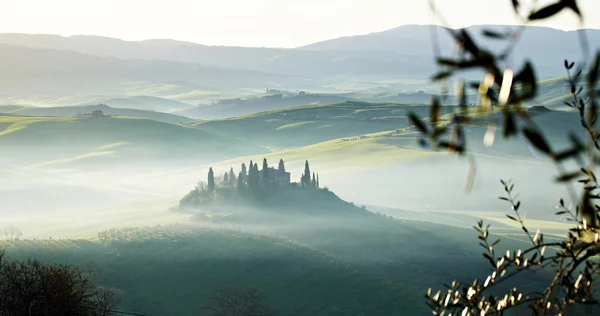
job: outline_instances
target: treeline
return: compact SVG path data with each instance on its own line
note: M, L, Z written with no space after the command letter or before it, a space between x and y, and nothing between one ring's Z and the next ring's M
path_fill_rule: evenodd
M282 186L282 181L278 181L274 180L270 172L275 172L277 177L285 177L287 172L285 168L285 162L280 158L277 168L269 168L267 159L263 157L262 168L260 171L256 162L250 161L247 168L246 162L241 164L241 171L236 174L232 166L228 172L217 178L212 167L208 169L207 182L199 182L196 189L203 191L213 192L218 188L228 188L232 187L241 191L258 189L267 187ZM301 176L298 184L304 187L320 187L319 174L311 171L308 160L306 160L304 173ZM286 184L295 184L288 181Z
M262 169L259 169L258 163L251 160L248 164L242 163L240 167L240 171L236 173L233 167L227 172L219 176L215 175L214 169L210 166L207 176L206 181L200 181L193 190L180 200L179 208L183 208L211 204L215 200L226 200L233 201L240 197L259 200L276 195L279 191L287 187L320 188L320 181L318 173L311 171L308 160L305 161L305 166L304 171L298 182L291 182L291 178L290 173L286 171L285 162L280 158L277 168L269 167L267 159L265 157L262 162Z

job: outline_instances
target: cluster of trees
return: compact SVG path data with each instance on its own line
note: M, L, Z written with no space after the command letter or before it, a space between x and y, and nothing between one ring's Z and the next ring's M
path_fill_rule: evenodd
M83 272L75 267L65 265L47 264L37 260L18 261L14 260L9 261L5 259L4 252L0 252L0 315L24 315L57 316L69 315L80 316L103 316L114 315L114 309L118 302L114 292L108 289L96 286L92 281L90 274Z
M308 160L305 163L305 168L304 172L301 177L300 182L303 187L314 187L319 188L320 186L318 172L316 175L313 171L311 179L311 172Z
M257 163L251 160L247 166L246 162L241 164L241 171L237 173L232 168L221 176L216 176L213 167L209 168L206 182L202 181L197 184L195 190L193 190L180 201L179 207L192 207L206 204L210 204L216 199L220 199L229 200L234 199L238 195L255 198L261 198L274 194L278 188L290 185L299 185L305 188L320 188L319 173L311 172L308 160L305 163L305 169L300 179L299 183L290 183L289 173L286 171L285 162L280 158L277 168L269 168L268 161L264 157L261 170ZM217 190L218 188L231 189L236 190ZM271 171L277 175L270 175Z
M202 191L214 192L217 187L234 187L240 190L248 189L252 190L266 187L270 187L274 185L269 174L270 171L267 159L263 158L262 169L259 169L257 163L250 160L248 167L245 162L241 164L241 170L236 176L233 167L220 178L216 178L212 167L208 168L207 183L201 182L197 188ZM306 160L304 173L302 175L299 183L304 187L320 187L319 178L318 173L311 172L308 160ZM276 170L281 174L286 172L284 160L280 159Z
M23 234L23 233L19 227L13 225L9 225L11 226L4 227L4 235L6 240L17 240L24 235Z

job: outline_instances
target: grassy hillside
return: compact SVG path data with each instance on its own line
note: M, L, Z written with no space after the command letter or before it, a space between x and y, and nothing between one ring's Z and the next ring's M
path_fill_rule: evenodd
M23 258L34 255L39 259L80 265L97 273L99 283L119 290L122 296L121 310L154 315L194 315L200 313L202 308L210 303L209 299L211 292L228 286L257 287L265 293L267 305L278 315L396 315L400 314L425 315L429 312L422 301L422 294L431 286L436 286L454 277L470 277L488 271L484 260L472 260L480 256L474 235L470 230L432 224L415 227L408 223L393 222L385 219L376 219L369 222L355 222L309 226L300 222L295 228L275 229L275 234L246 229L200 228L184 225L131 228L105 231L96 241L73 241L63 240L41 241L26 240L0 243L11 258ZM508 240L505 246L518 246L521 242ZM535 279L527 286L536 286Z
M45 107L10 106L0 106L0 113L18 116L39 116L37 117L50 116L57 117L76 116L87 113L88 114L95 110L99 110L103 111L104 115L112 115L146 119L173 124L187 123L194 121L190 118L183 116L141 109L127 108L118 108L105 105L83 105L81 106L67 106Z
M147 96L139 95L137 96L128 96L118 97L102 100L102 103L115 108L136 109L170 113L172 112L190 108L193 107L189 104L175 100L153 96Z
M266 150L247 141L192 128L150 120L124 117L77 118L71 117L29 117L1 116L0 121L0 146L4 151L2 162L7 165L33 168L38 167L70 168L77 167L95 168L108 170L119 167L133 168L155 164L163 165L178 162L189 162L200 163L235 157L243 154L264 152Z
M206 105L202 105L189 109L176 112L176 113L187 116L204 120L226 118L248 115L254 113L281 109L310 104L322 104L339 102L348 100L348 98L342 96L330 94L303 94L271 93L265 95L255 96L243 99L225 99L219 100L212 104Z
M281 148L307 145L343 137L350 137L407 127L409 123L406 115L411 110L425 115L429 110L429 106L413 106L404 104L353 102L347 102L319 105L309 105L264 112L228 119L201 122L191 125L197 128L222 134L245 139L270 147ZM444 108L444 113L450 112L453 108Z

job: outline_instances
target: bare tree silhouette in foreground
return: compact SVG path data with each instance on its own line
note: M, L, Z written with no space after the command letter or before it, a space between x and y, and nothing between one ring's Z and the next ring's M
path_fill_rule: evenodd
M114 293L107 289L98 287L93 284L91 276L74 267L64 265L48 264L36 260L16 261L18 260L7 261L4 257L4 253L0 251L0 315L15 316L27 315L46 316L62 316L66 315L83 316L106 316L113 315L112 310L117 306L117 299Z

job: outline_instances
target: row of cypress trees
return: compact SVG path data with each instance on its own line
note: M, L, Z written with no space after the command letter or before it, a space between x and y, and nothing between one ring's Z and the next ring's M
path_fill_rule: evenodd
M261 186L259 172L262 172L262 185L266 187L270 186L269 177L269 169L267 159L264 157L263 162L262 170L259 171L258 165L251 160L249 164L250 168L248 169L245 163L242 163L240 172L236 175L232 167L229 172L224 174L223 181L224 185L228 185L235 186L239 189L247 188L252 190L259 189ZM318 174L312 173L312 179L308 160L306 160L304 173L301 175L300 184L304 187L320 187ZM207 187L208 191L213 192L216 188L213 168L210 166L208 173L208 179ZM285 172L285 163L281 158L278 165L278 171Z

